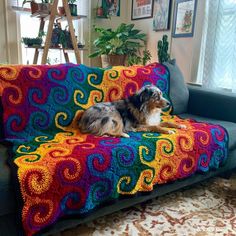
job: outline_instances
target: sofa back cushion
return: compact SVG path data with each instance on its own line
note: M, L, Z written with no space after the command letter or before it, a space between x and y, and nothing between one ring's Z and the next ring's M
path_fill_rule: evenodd
M165 62L164 65L166 65L169 70L170 74L170 98L172 102L173 107L172 114L176 115L187 112L187 108L189 96L189 92L185 82L184 79L183 75L176 63L176 62L175 58L174 60L170 60L169 62Z
M72 121L76 121L83 110L98 102L119 100L133 94L144 85L150 83L157 85L163 92L164 96L168 99L169 85L169 73L165 66L155 63L147 66L119 67L115 67L106 70L99 68L92 68L84 65L64 64L52 66L41 65L29 66L4 66L0 67L0 97L2 94L2 101L4 109L3 119L4 125L4 131L6 139L30 140L37 136L47 137L47 139L53 138L54 134L63 130L66 131L66 127L72 124Z

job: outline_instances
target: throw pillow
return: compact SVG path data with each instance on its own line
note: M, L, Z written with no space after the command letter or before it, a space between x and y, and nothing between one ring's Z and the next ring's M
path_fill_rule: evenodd
M176 60L174 59L172 60L167 61L169 62L162 63L169 69L170 75L170 96L172 103L173 107L172 114L177 115L183 113L185 113L187 110L188 101L189 97L189 92L187 87L185 83L183 75L176 63Z

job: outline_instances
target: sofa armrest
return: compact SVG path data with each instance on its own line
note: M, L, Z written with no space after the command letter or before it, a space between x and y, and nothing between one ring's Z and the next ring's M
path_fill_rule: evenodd
M4 134L3 121L3 108L1 98L0 96L0 141L4 138Z
M205 117L207 117L215 119L228 121L235 122L236 124L236 94L234 93L218 91L210 90L201 87L190 85L188 85L189 93L188 112L188 113Z

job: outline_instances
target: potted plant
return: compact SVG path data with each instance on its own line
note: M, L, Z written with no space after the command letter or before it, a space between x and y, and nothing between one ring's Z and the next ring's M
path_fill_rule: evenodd
M99 17L104 17L103 9L102 6L97 6L96 9L96 16Z
M58 6L58 15L60 16L64 16L65 14L65 10L63 6Z
M78 1L76 0L68 0L68 2L70 10L72 16L77 16L77 5L74 3Z
M57 22L55 24L54 22L54 27L52 32L51 43L51 47L58 48L56 47L61 47L59 46L60 42L60 37L62 33L61 24Z
M40 31L37 37L36 38L22 37L22 42L26 45L24 46L31 47L40 47L42 45L43 39L42 37L45 36L45 32L44 31Z
M149 50L145 49L139 54L134 54L128 57L128 59L127 64L130 65L140 64L145 65L151 60L151 54Z
M77 6L78 5L74 4L77 0L68 0L68 3L71 15L73 16L77 16ZM64 16L65 15L65 11L64 6L59 6L58 9L58 13L60 16Z
M43 41L42 38L38 37L34 38L22 37L22 42L26 45L24 46L31 47L35 47L33 46L38 47L39 47L41 46Z
M167 35L163 35L162 40L159 40L157 44L158 55L158 59L159 63L163 63L169 60L170 58L170 56L168 52L169 45L168 41L168 37Z
M90 54L89 57L96 57L101 56L102 62L102 66L105 67L117 65L124 65L126 58L129 66L135 61L134 58L140 56L142 57L140 49L145 46L146 38L146 34L142 33L139 29L134 29L134 24L127 24L123 23L118 26L118 28L114 30L110 29L106 29L98 27L95 27L95 31L99 33L99 36L93 43L96 49L94 53Z
M50 14L51 2L52 4L53 0L40 0L40 2L36 2L35 0L24 0L22 4L22 6L27 3L30 3L31 7L31 12L32 14L37 13L43 13Z

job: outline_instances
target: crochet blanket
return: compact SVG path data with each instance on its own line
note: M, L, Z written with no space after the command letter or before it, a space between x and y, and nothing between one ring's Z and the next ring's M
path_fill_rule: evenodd
M77 122L83 110L98 102L118 100L133 94L145 84L152 83L161 89L165 98L169 99L169 72L165 66L155 63L147 66L116 67L106 70L98 68L90 68L83 65L65 64L53 66L27 66L17 65L0 67L0 95L2 100L4 129L5 139L12 143L14 155L9 160L12 165L12 171L16 172L19 191L21 221L25 234L30 235L40 232L54 223L60 218L73 215L80 218L85 213L89 213L106 202L117 199L123 195L133 195L138 192L151 191L155 185L162 184L189 176L198 171L204 172L223 164L227 156L227 147L228 137L224 128L217 125L196 122L192 120L183 120L176 116L171 116L167 110L162 117L163 120L187 125L187 130L176 129L175 134L167 135L168 134L130 132L130 138L97 137L92 135L86 135L79 132Z

